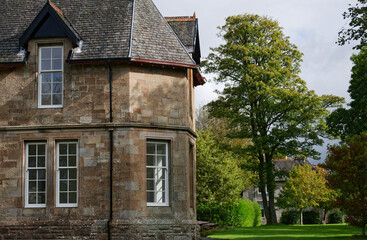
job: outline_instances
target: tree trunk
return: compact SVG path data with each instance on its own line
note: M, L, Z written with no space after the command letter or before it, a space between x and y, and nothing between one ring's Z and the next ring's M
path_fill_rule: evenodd
M259 188L261 193L263 205L266 221L267 224L271 223L271 217L268 205L267 197L266 192L266 182L265 184L266 174L264 165L264 157L262 153L259 153L258 157L260 162L259 165Z
M303 209L300 209L300 224L303 225Z
M271 155L265 155L266 165L266 176L267 176L266 180L269 200L269 204L270 218L271 222L267 224L277 224L277 218L275 208L275 199L274 195L275 189L275 181L274 168L273 164L272 157Z
M362 236L365 236L366 234L365 229L366 225L365 224L362 228Z

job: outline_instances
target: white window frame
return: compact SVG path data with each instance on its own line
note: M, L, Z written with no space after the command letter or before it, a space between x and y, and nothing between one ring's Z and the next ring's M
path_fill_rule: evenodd
M159 168L167 170L165 172L165 197L163 202L162 203L154 202L148 202L148 199L147 202L147 206L169 206L169 152L169 148L168 147L169 143L164 141L150 140L146 140L146 145L147 147L148 143L155 144L164 144L166 153L165 156L165 167L151 166L146 165L146 169L150 168L157 169ZM157 146L156 149L155 154L148 154L146 148L146 160L148 155L153 155L156 157L158 156L157 151ZM155 192L155 189L154 191L150 190L146 190L146 193L151 192ZM146 185L148 180L154 180L155 182L155 179L150 179L146 178ZM156 202L156 193L154 196Z
M79 193L79 186L78 175L79 169L78 171L79 153L79 146L78 141L58 141L56 144L56 195L56 207L64 208L71 207L78 207ZM63 169L71 169L76 168L76 203L60 203L60 196L59 192L60 188L60 168ZM59 165L60 154L59 149L60 144L76 144L76 166L74 167L65 166L61 167ZM70 180L69 177L66 179Z
M39 55L38 60L39 58L38 67L38 108L62 108L64 99L63 100L64 90L64 48L61 44L56 46L45 46L39 47ZM61 104L57 105L42 105L42 73L53 73L56 72L61 72L62 79L61 82L62 86L61 93ZM61 70L41 70L42 66L42 49L46 49L44 48L61 48L62 55L61 56ZM51 83L51 93L52 91L52 85ZM51 64L52 62L52 55L51 57ZM51 100L52 98L52 93L51 95Z
M46 207L47 199L47 143L45 142L27 142L26 144L25 165L25 208L44 208ZM43 204L30 204L29 201L29 170L45 170L45 192L44 190L45 196L45 203ZM38 149L38 145L44 145L45 147L45 155L40 156L44 156L45 160L45 166L43 167L29 167L29 145L36 145L37 147L36 148ZM40 155L38 155L38 151L37 149L36 152L36 165L38 160L37 159ZM36 189L38 189L38 178L37 176L36 185ZM36 195L38 194L38 190L36 190Z

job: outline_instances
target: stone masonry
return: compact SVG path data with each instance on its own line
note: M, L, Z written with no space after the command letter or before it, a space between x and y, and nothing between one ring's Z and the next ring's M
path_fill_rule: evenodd
M68 38L45 39L31 40L28 44L30 56L26 66L14 68L0 68L0 240L13 239L107 239L107 223L109 218L110 190L110 143L109 132L113 130L113 170L112 174L113 206L113 215L111 225L111 239L166 239L178 240L198 239L195 204L195 155L191 156L195 145L193 102L193 70L185 69L124 63L112 63L112 82L113 122L109 123L110 105L109 67L106 62L82 65L64 63L64 104L62 108L38 109L38 47L49 43L63 45L65 60L72 45ZM146 142L150 139L168 142L169 148L169 207L148 207L146 193ZM77 141L79 154L78 169L78 207L56 207L56 176L55 172L56 142L65 140ZM47 146L47 195L45 208L25 208L25 144L31 141L45 141Z

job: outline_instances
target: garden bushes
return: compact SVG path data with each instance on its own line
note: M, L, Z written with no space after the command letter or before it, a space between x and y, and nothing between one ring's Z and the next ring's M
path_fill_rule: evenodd
M298 211L284 211L280 219L280 222L283 224L289 225L300 224L300 212ZM303 223L306 224L319 224L320 222L320 216L318 212L312 211L304 211L303 214Z
M328 223L343 223L343 219L344 215L341 211L337 210L332 212L331 212L328 217Z
M240 199L236 205L231 205L223 206L216 204L200 204L197 208L197 212L198 220L207 221L215 223L222 226L250 227L257 226L261 225L261 210L260 206L256 203L249 200Z

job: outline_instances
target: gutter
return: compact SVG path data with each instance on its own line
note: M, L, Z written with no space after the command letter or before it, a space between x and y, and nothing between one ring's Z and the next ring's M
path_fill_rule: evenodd
M109 218L107 222L108 240L111 240L111 224L113 217L113 131L114 133L113 128L109 128L110 146L110 168L109 189L110 193L109 214ZM108 60L109 74L109 84L110 90L109 94L110 106L110 114L109 121L112 125L113 121L113 117L112 90L112 71L111 62L112 61Z

